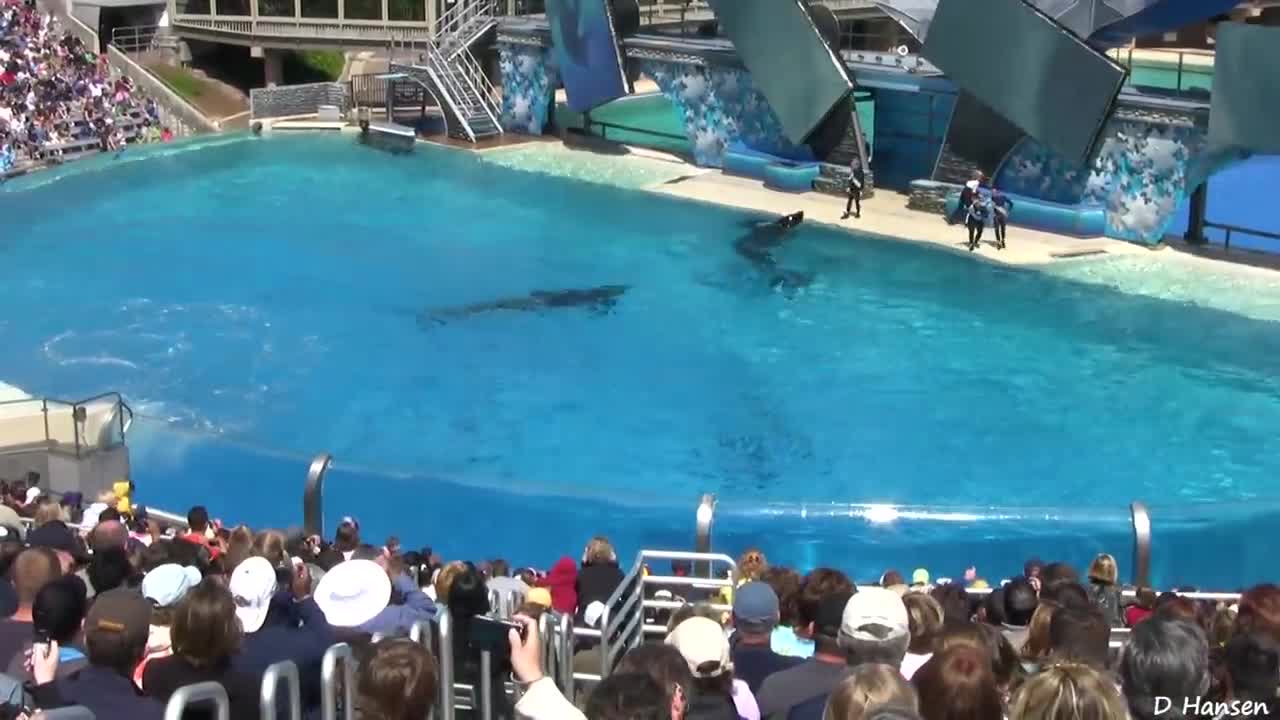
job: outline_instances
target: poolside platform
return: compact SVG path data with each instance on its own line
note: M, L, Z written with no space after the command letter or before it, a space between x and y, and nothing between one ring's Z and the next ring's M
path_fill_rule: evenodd
M905 195L880 189L862 204L862 218L841 220L845 199L816 192L793 194L768 189L758 180L728 175L718 172L705 172L674 183L665 183L648 187L648 191L780 215L803 210L807 222L819 222L894 240L926 244L1005 265L1042 265L1077 258L1150 252L1143 247L1109 238L1076 238L1010 226L1006 250L996 250L993 231L988 227L981 247L972 253L967 250L967 231L963 225L949 226L941 216L908 209Z

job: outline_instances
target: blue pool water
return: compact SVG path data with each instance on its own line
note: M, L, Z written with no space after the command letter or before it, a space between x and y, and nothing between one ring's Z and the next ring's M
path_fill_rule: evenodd
M399 158L360 148L350 138L295 136L221 143L216 147L120 162L0 191L1 379L34 393L70 397L120 389L145 416L131 437L135 475L146 501L177 508L202 499L218 514L257 523L297 523L302 474L312 453L330 451L340 460L326 490L328 515L353 512L370 528L451 552L502 551L518 561L547 562L604 529L625 545L689 542L694 502L702 491L722 497L717 543L731 551L753 541L802 566L828 561L871 573L888 564L963 566L977 554L1012 567L1030 553L1086 560L1099 549L1127 553L1127 502L1151 502L1166 555L1156 554L1158 578L1233 584L1265 573L1267 558L1242 554L1231 532L1263 518L1279 497L1280 335L1274 322L1142 296L905 244L858 237L819 225L801 227L777 257L785 267L817 273L813 285L792 297L774 292L731 249L748 215L728 209L501 167L465 153L429 147ZM419 323L419 313L543 290L629 284L615 311L493 312L443 324ZM902 503L936 509L892 523L869 523L840 503Z

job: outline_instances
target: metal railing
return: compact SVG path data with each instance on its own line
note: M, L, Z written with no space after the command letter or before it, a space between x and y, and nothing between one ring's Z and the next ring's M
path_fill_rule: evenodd
M321 678L322 697L321 708L321 720L338 720L340 708L343 720L351 720L355 717L354 696L355 670L355 660L351 647L343 642L332 646L327 650L322 659ZM341 703L338 697L338 682L341 682Z
M500 133L502 129L499 119L499 111L496 100L497 91L469 49L464 48L454 56L452 67L457 68L480 102L484 113L489 117L494 126Z
M1225 231L1224 240L1224 251L1229 252L1231 247L1231 242L1232 234L1235 233L1259 237L1271 240L1280 240L1280 234L1256 229L1251 229L1233 225L1214 222L1206 220L1203 224L1203 228L1208 229L1217 229Z
M133 420L133 411L118 392L108 392L78 401L68 401L51 398L28 398L0 402L0 452L13 449L28 449L38 446L51 450L72 450L78 459L87 450L110 449L122 445ZM23 413L23 406L30 408Z
M203 682L196 684L181 687L172 694L166 705L164 713L164 720L182 720L189 706L198 703L214 703L216 720L230 720L230 707L228 695L223 685L217 682Z
M133 55L153 51L172 46L176 39L170 32L169 28L152 25L145 26L130 26L113 28L110 43L126 54Z
M324 536L323 499L323 488L324 478L332 462L332 455L324 452L314 457L309 467L304 487L303 504L303 526L307 535Z
M264 673L260 690L260 711L262 720L276 720L277 714L279 686L283 679L288 694L289 720L301 720L302 711L301 702L300 678L297 666L293 661L285 660L270 665Z
M496 21L496 8L494 0L460 0L441 15L436 24L435 37L438 42L443 42L447 39L457 37L464 48L469 35L474 35L481 29Z

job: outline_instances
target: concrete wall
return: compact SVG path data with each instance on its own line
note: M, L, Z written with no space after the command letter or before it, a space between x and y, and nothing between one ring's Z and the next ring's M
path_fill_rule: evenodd
M315 114L319 105L334 105L344 111L349 105L347 84L335 82L321 82L306 84L252 89L250 95L251 117L255 119Z

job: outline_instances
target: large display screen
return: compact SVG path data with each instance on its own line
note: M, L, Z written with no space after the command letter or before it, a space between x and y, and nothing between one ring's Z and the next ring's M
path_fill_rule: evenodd
M819 125L837 103L843 101L853 87L842 62L823 39L801 0L709 0L722 30L733 42L738 56L751 74L754 83L768 100L788 139L797 144L802 143Z
M1126 70L1023 0L940 0L921 53L944 72L950 80L1065 159L1083 163L1090 154L1125 80Z
M1212 145L1238 148L1262 154L1280 154L1280 75L1275 71L1280 65L1280 28L1232 23L1218 24L1215 47L1214 72L1211 95L1208 137Z
M569 108L576 112L586 112L598 106L628 94L628 87L619 43L608 0L546 0L546 11L561 76L565 89Z

